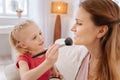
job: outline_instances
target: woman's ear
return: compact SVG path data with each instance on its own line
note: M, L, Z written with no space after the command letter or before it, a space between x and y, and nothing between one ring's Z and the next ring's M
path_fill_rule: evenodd
M104 26L99 27L97 38L101 38L102 37L106 34L108 30L108 26L106 25L102 25Z

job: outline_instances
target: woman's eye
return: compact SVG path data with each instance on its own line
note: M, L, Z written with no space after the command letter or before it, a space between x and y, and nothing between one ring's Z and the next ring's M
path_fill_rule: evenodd
M82 23L75 23L78 25L82 25Z

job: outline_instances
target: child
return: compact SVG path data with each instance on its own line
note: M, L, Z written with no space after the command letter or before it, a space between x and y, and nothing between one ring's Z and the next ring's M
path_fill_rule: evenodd
M55 67L52 67L56 61L58 56L58 50L59 46L60 45L56 44L51 45L46 53L46 54L40 56L35 58L32 58L32 56L44 50L45 50L44 45L44 39L42 34L40 30L39 29L39 28L34 22L30 20L27 20L23 22L15 26L15 27L12 31L10 35L10 39L11 45L20 53L20 57L19 55L18 60L16 64L17 68L19 69L21 80L48 80L50 76L50 72L51 73L55 76L53 77L58 77L62 78L62 75L58 72L57 71Z

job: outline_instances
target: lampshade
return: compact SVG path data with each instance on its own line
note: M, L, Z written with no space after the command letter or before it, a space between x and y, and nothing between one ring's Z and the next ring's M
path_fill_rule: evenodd
M67 14L67 10L68 4L66 2L62 2L61 1L57 2L52 2L51 5L51 13L62 14Z

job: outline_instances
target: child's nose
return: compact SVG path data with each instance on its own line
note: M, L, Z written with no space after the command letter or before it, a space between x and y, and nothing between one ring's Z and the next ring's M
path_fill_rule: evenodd
M41 41L42 40L42 36L39 36L38 39L38 41Z

